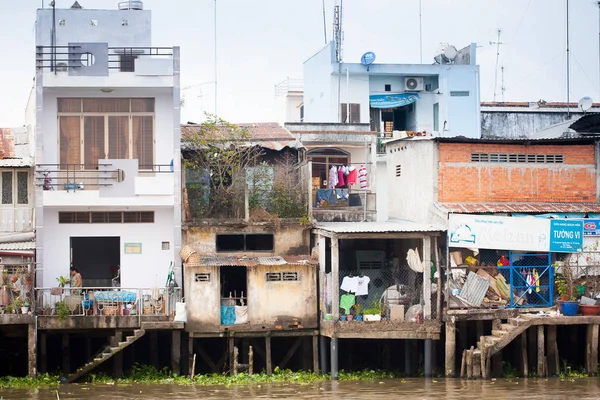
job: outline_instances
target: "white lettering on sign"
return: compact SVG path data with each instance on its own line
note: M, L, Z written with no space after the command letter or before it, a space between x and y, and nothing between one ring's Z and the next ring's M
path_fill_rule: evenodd
M557 239L579 239L580 237L580 232L579 232L559 230L553 232L553 237Z
M492 243L496 242L509 243L532 244L536 243L535 237L532 233L528 232L517 232L506 229L491 228L486 226L481 228L480 234L481 236L481 240L487 243Z

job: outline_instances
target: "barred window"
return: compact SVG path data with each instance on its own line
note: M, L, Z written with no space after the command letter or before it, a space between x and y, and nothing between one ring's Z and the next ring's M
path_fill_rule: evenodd
M299 281L299 273L297 272L270 272L266 273L266 281L268 282L279 281Z
M143 212L59 212L59 223L63 224L86 223L100 224L103 223L154 223L154 211L145 211Z
M521 154L499 153L471 153L471 162L484 162L497 163L501 162L514 163L564 163L564 155L560 154Z

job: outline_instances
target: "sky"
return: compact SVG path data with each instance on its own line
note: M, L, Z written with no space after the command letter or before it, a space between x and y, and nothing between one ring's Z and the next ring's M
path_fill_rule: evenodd
M497 30L501 28L499 65L504 67L504 101L566 101L566 0L421 0L422 51L424 64L432 62L442 43L449 43L461 48L471 43L478 43L477 60L481 70L481 101L493 101L496 53ZM289 77L302 78L303 62L324 46L323 0L217 0L217 49L218 115L233 123L277 121L279 110L273 86ZM206 82L214 81L214 0L144 0L144 7L153 13L153 46L181 46L181 87L185 103L182 109L182 122L203 120L204 112L214 112L214 85ZM378 63L418 63L420 59L419 30L419 0L344 0L344 62L360 62L361 55L367 51L375 51ZM24 112L35 72L34 27L37 9L43 0L0 0L0 58L0 127L18 127L24 123ZM570 0L570 9L571 102L587 95L600 102L600 89L598 60L599 22L598 6L591 0ZM119 0L78 0L84 8L116 8ZM331 41L334 0L325 0L327 39ZM69 8L75 0L56 0L57 7ZM499 68L496 100L502 100Z

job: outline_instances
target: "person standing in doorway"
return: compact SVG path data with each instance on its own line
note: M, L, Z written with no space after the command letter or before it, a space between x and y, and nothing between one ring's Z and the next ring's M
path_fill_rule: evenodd
M71 287L74 288L81 288L82 286L82 278L77 268L73 267L70 268L71 282Z

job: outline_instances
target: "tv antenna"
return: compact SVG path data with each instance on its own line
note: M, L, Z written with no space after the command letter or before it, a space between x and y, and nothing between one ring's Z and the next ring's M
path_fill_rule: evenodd
M501 100L504 104L504 94L506 89L504 83L504 66L501 66Z
M494 41L489 41L490 45L496 45L496 54L495 73L494 86L493 99L494 103L496 101L497 89L498 67L499 63L499 57L500 45L504 43L500 42L501 30L502 29L498 28L497 33L497 41L493 42Z

